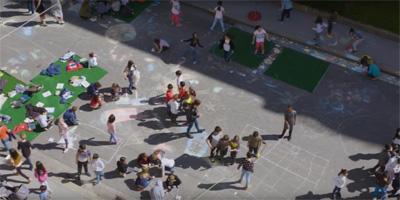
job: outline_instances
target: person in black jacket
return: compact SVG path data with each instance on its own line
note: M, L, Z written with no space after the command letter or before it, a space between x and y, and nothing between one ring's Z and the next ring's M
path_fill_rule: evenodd
M225 34L223 39L220 40L219 48L223 50L224 54L224 58L226 62L229 62L231 57L234 52L234 48L235 48L234 44L230 35L226 34Z
M173 174L169 174L171 175L168 175L167 179L164 183L164 188L166 188L169 193L173 188L174 187L179 188L177 187L181 184L181 180L178 178L179 177Z
M196 32L193 32L192 34L192 38L187 39L185 40L181 40L181 42L184 42L189 43L190 48L186 50L182 58L183 59L185 60L188 53L190 53L192 54L193 64L196 64L197 62L197 48L199 47L203 48L203 45L201 44Z

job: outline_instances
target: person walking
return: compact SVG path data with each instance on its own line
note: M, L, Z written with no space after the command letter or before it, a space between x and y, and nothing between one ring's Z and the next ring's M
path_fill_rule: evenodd
M284 127L282 133L279 138L283 138L285 134L287 129L289 129L289 136L287 138L289 142L291 139L293 128L295 126L296 122L296 117L297 113L293 108L292 106L288 106L287 109L287 110L284 115Z
M255 25L255 30L253 33L253 37L252 44L255 44L255 49L254 54L258 54L260 51L263 56L264 52L264 43L265 39L269 40L269 36L267 32L259 25L257 25L256 27Z
M196 99L190 107L189 112L188 118L189 117L188 121L188 125L186 134L188 138L193 138L193 137L190 133L192 127L195 126L197 130L197 133L200 133L204 131L204 129L201 129L199 128L198 119L200 116L198 109L201 103L200 100Z
M293 7L293 5L292 0L281 0L281 17L279 21L283 22L285 17L288 18L290 18L290 13Z
M32 148L31 142L26 139L26 134L24 133L23 132L20 136L21 140L17 143L17 149L21 151L22 153L22 155L25 159L24 163L25 161L29 166L29 170L31 170L33 169L33 165L31 159L30 159Z
M79 147L78 151L77 151L75 159L76 159L78 173L77 174L77 179L80 180L80 176L82 171L82 167L84 168L85 172L86 175L90 177L91 176L88 170L88 164L91 160L91 153L90 151L86 149L86 145L85 144L81 144Z
M50 200L50 198L49 191L48 191L46 186L45 185L41 185L39 188L40 192L39 193L39 200Z
M50 190L50 188L48 184L48 173L46 169L41 161L37 161L36 164L35 170L34 171L34 175L37 179L41 186L43 185L46 186L47 190Z
M335 185L334 189L332 193L332 199L334 200L343 198L341 196L341 189L346 185L348 173L347 169L341 169L336 178L335 176Z
M220 40L220 44L219 45L220 49L222 49L224 53L224 58L226 62L229 62L232 55L233 55L235 47L230 35L226 34L225 34L223 39Z
M249 186L250 188L251 177L254 172L254 164L253 155L249 152L248 152L244 161L239 164L237 168L239 170L242 166L242 171L240 179L238 181L240 184L242 181L244 177L245 179L245 185L244 189L247 190Z
M250 153L254 156L258 158L260 153L259 150L262 144L266 144L260 136L258 131L254 131L252 135L249 136L248 143L247 145L249 150L248 149L248 153Z
M223 20L223 16L225 11L223 6L222 5L222 1L218 1L217 3L217 7L214 8L214 12L215 14L213 22L210 28L211 31L213 31L215 26L217 23L218 22L220 23L222 32L225 32L225 29Z
M171 0L170 2L172 6L171 11L171 25L176 25L174 26L178 27L182 26L180 22L181 9L180 2L179 0Z
M65 123L63 118L59 118L55 120L55 125L57 125L59 132L60 136L61 137L59 138L64 140L63 153L66 153L68 150L68 143L69 145L68 136L68 129L69 129L67 124Z
M109 134L110 135L109 140L110 144L117 144L118 140L116 136L116 127L115 122L116 118L114 114L110 114L112 115L109 115L107 122L107 131Z
M6 160L9 160L11 164L15 169L16 170L16 174L20 175L26 179L27 179L28 183L32 182L31 181L31 178L30 178L22 172L21 166L22 164L22 157L21 155L16 149L12 148L9 151L9 156L6 157Z
M196 32L193 32L191 38L185 40L181 40L181 42L189 43L189 48L185 51L183 56L182 59L186 59L187 54L191 53L192 54L192 58L193 64L196 64L197 62L197 48L199 47L204 48L204 47L200 42L200 41Z
M28 13L32 15L35 13L35 4L34 0L26 0L27 4Z
M91 165L94 170L96 177L94 184L95 185L99 184L102 179L102 178L104 175L104 170L105 166L103 161L100 159L98 154L96 153L94 153L92 158Z
M349 44L346 48L346 50L350 53L354 53L358 51L358 45L364 40L363 37L363 36L360 31L353 29L355 28L350 28L349 30L349 34L351 38L351 40Z
M177 94L175 94L172 99L168 102L169 108L170 110L169 111L172 124L177 125L177 119L179 112L179 105L178 100L179 98Z
M211 162L215 162L215 159L214 159L217 148L218 143L222 136L222 128L218 126L217 125L214 129L214 131L208 136L206 141L210 149L210 154L209 159L210 157Z
M45 19L46 17L47 7L45 5L44 0L34 0L34 7L36 8L36 12L39 13L40 21L40 25L43 26L47 26Z
M133 94L133 91L131 90L135 90L137 89L137 85L139 81L140 77L140 73L136 66L132 60L129 60L127 65L124 70L124 79L127 80L128 80L129 84L127 88L127 93L132 94Z

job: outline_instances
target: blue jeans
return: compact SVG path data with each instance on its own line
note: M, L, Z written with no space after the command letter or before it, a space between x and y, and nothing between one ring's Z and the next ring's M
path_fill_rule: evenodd
M223 23L223 18L218 19L220 18L214 18L214 20L211 27L210 26L210 30L214 30L214 28L217 23L218 22L219 22L221 26L222 32L225 32L224 21Z
M187 57L187 54L189 54L189 52L192 56L192 60L193 62L197 61L197 49L194 47L190 46L184 53L183 57Z
M101 181L103 176L104 176L104 172L102 171L95 171L96 179L96 184L97 184Z
M32 13L33 15L35 12L35 6L33 0L27 0L27 7L28 11Z
M116 134L114 133L110 133L110 135L109 142L112 143L117 143L117 141Z
M243 177L245 178L246 186L247 188L250 183L252 174L252 173L253 172L242 169L242 175L241 173L240 183L243 179Z
M335 187L332 193L332 199L334 200L343 198L341 196L341 188L340 188L336 186Z
M224 58L226 62L229 62L232 55L233 55L233 51L224 51Z
M192 129L192 128L194 124L196 128L199 133L201 131L199 127L197 118L196 117L193 121L189 122L187 129L187 134L189 134L191 129Z
M24 156L25 160L24 162L25 162L29 165L29 169L32 170L33 169L33 165L31 160L30 157L25 157Z
M134 89L134 81L133 80L128 78L128 82L129 82L128 88L127 88L129 93L132 93L132 89Z
M9 138L3 138L5 139L1 139L1 141L4 147L7 152L7 154L10 149L10 143Z

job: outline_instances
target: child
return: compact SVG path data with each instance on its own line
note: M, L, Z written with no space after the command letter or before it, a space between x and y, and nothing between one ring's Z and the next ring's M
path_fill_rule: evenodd
M219 158L217 159L222 160L223 157L227 154L229 146L229 137L228 135L224 135L219 141L217 147L217 154L219 154Z
M21 150L22 154L22 155L25 159L25 161L29 166L29 170L32 170L33 168L32 162L30 158L31 153L32 149L32 146L29 140L26 139L26 135L27 134L23 133L19 135L21 139L18 143L17 148L19 150Z
M168 102L168 105L170 109L169 111L172 124L177 125L177 119L179 112L179 108L178 97L179 99L178 95L174 95L172 99Z
M261 145L261 144L265 144L265 143L261 137L260 137L258 132L256 131L254 131L252 135L249 136L248 143L249 153L253 153L253 156L259 157L259 149Z
M184 81L183 77L182 72L181 70L177 70L175 73L176 77L176 81L177 89L181 88L180 87L181 82L185 82Z
M34 171L34 175L37 179L40 184L46 186L46 189L50 189L48 185L48 173L46 169L42 163L43 162L37 161L36 163L36 167Z
M151 177L149 173L149 169L150 168L146 167L142 169L142 171L137 174L137 178L135 182L136 187L140 190L142 190L147 187L150 183L150 180L156 177L152 176Z
M143 153L139 154L139 155L137 159L137 163L142 169L144 168L148 168L150 163L148 157L146 153Z
M39 198L39 200L48 200L50 199L49 194L47 190L47 189L46 185L41 185L39 189L40 189Z
M238 135L235 135L233 139L229 142L230 149L231 165L232 165L236 162L236 158L239 150L240 145L239 142L240 140Z
M169 174L165 182L164 183L165 186L168 192L170 192L173 188L174 187L179 188L177 187L181 184L181 180L175 175L173 174Z
M345 169L341 169L341 170L338 174L338 175L335 179L335 185L334 189L332 193L332 199L334 200L343 198L341 196L341 190L346 184L348 173L349 172Z
M163 151L159 149L155 150L149 157L149 164L152 166L156 166L161 167L161 154L163 154Z
M180 19L180 4L179 0L171 0L170 3L172 4L171 13L171 24L177 26L175 27L179 27L181 26Z
M93 67L94 67L98 66L97 59L97 55L95 55L93 52L89 53L88 66L89 70L90 69Z
M259 25L258 24L255 28L255 31L253 33L253 37L252 44L256 43L255 44L255 49L254 54L258 54L258 52L261 52L261 54L264 54L264 43L265 39L269 40L269 36L265 30Z
M219 22L221 26L222 32L225 32L224 24L223 20L224 8L222 6L222 1L218 1L217 3L217 7L214 8L215 16L214 15L214 20L211 27L210 28L211 31L213 31L215 26L217 22Z
M165 96L165 102L167 106L167 110L168 116L172 117L171 116L170 111L170 105L167 103L172 100L174 96L173 90L173 86L172 84L168 84L167 86L167 90Z
M122 90L120 86L118 85L120 84L114 83L113 82L111 89L111 97L113 101L118 101L120 97Z
M65 123L63 118L59 118L55 120L55 123L58 127L59 132L60 136L64 141L65 145L64 143L63 153L66 153L68 150L68 125Z
M95 185L99 184L102 179L103 175L104 177L104 172L103 172L105 167L104 162L100 159L98 154L96 153L94 153L92 159L92 163L91 163L95 173L96 177L96 182L93 184Z
M21 155L16 149L12 148L9 151L9 156L6 157L6 159L10 161L11 165L16 169L16 174L20 175L26 179L27 179L28 183L32 182L31 181L31 178L30 178L22 172L21 168L22 162L22 157Z
M104 103L103 98L102 100L102 95L98 94L94 96L93 96L90 102L90 107L93 109L99 109Z
M115 121L116 119L114 114L112 114L108 117L107 126L107 131L110 135L110 136L109 140L110 144L117 144L116 131Z
M346 50L350 53L354 53L358 51L358 45L364 40L362 35L360 31L356 31L354 28L350 28L349 30L349 34L351 38L351 40L349 44L346 48Z
M315 36L313 40L314 40L316 46L319 46L321 41L322 34L324 30L325 26L323 23L323 20L321 16L317 16L315 23L315 27L311 28L315 31Z
M153 44L154 48L152 48L152 52L155 52L160 53L168 49L171 46L167 43L168 42L164 40L159 38L157 38L153 40Z
M128 173L127 168L128 170L128 164L126 160L126 157L120 157L119 161L117 161L117 171L120 176L125 177Z
M214 129L214 131L208 136L206 141L210 149L210 158L211 162L212 162L216 161L214 160L215 152L217 148L218 143L221 138L221 134L220 133L222 132L222 128L218 126L217 125Z
M220 46L219 46L224 52L224 58L226 62L229 62L232 55L234 51L234 46L233 42L228 34L225 34L223 39L220 40Z
M127 65L124 70L124 79L127 80L128 80L129 84L127 88L127 92L130 94L134 94L132 90L136 90L140 77L140 73L136 66L132 60L129 60Z

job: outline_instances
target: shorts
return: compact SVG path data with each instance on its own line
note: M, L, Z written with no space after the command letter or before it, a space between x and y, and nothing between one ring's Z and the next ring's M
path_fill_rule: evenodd
M261 51L262 50L264 46L264 42L256 42L256 49L257 51Z

